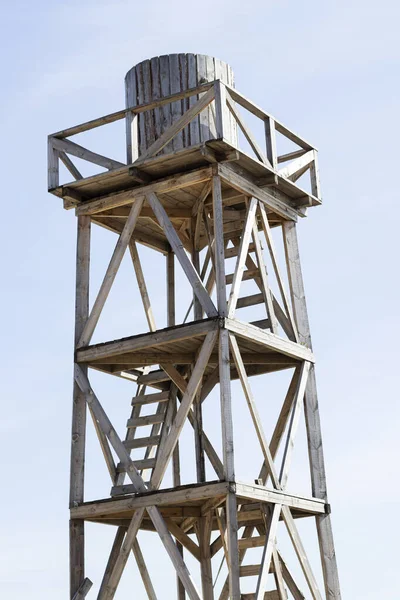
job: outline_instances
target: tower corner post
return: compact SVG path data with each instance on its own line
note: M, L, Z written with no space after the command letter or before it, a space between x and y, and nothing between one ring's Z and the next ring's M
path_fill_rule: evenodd
M325 468L322 439L315 371L312 364L309 375L305 395L305 421L306 425L311 478L313 496L328 502ZM283 237L292 304L300 342L312 350L312 342L300 258L296 224L287 220L283 225ZM324 579L325 591L327 600L341 600L338 572L330 514L315 516Z
M75 381L73 387L73 403L71 441L70 484L70 506L72 507L84 500L85 437L86 433L86 399ZM75 309L75 347L79 339L88 317L89 309L89 281L91 221L89 216L79 216L77 220L76 284ZM70 599L75 596L85 576L84 550L85 546L84 533L84 521L80 519L71 519L69 524L70 546Z

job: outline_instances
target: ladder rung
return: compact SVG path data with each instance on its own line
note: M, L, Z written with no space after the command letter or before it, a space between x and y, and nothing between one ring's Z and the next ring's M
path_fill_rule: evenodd
M254 576L258 576L260 572L261 566L260 564L256 564L254 565L244 565L240 566L240 572L239 570L240 577Z
M164 420L164 414L151 414L153 415L142 416L144 417L134 418L128 419L127 424L127 428L130 428L150 425L162 423Z
M152 469L155 465L156 459L152 458L153 459L147 459L135 460L133 461L135 465L138 470L148 469ZM117 466L117 471L118 473L125 472L125 469L120 462Z
M265 535L261 535L261 536L252 537L239 539L238 544L239 544L239 548L240 550L245 549L256 547L264 546L266 537Z
M247 280L256 278L259 274L259 270L257 269L253 269L251 270L245 270L242 277L242 280ZM233 281L234 273L226 275L226 283L227 285L232 283Z
M132 406L137 405L144 405L159 402L166 402L169 398L169 391L165 391L163 392L145 395L140 395L133 397L132 402Z
M237 304L237 308L241 308L263 303L264 299L263 294L259 293L260 294L256 294L244 297L238 299Z
M170 377L162 370L155 370L147 374L140 375L137 380L137 384L143 384L150 385L154 383L160 383L170 381Z
M237 256L239 252L240 247L239 245L231 248L227 248L225 251L225 258L229 258ZM249 252L254 252L255 250L254 242L249 245Z
M264 593L264 600L280 600L280 596L278 590L272 590ZM241 594L241 600L255 600L256 596L253 592L249 594Z
M126 485L113 486L110 494L113 497L121 495L130 494L131 494L135 493L136 489L132 484L128 484ZM148 485L150 484L150 481L144 481L145 484Z
M157 435L155 436L151 436L133 439L124 441L123 443L126 449L135 449L145 447L158 445L161 438L161 436Z
M264 319L255 321L249 323L255 326L263 329L267 329L270 328L270 323L269 319Z

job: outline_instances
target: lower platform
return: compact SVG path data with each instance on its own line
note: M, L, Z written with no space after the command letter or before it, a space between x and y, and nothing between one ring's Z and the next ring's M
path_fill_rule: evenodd
M185 534L193 533L195 524L198 518L222 505L228 493L234 493L237 499L238 509L238 526L251 525L263 525L263 518L259 507L260 502L274 504L278 503L290 507L294 518L300 518L322 514L326 513L326 506L323 500L294 495L268 488L264 486L238 482L215 481L202 484L193 484L138 494L134 494L131 485L120 486L119 490L113 488L112 493L121 492L125 495L108 499L86 502L71 508L71 518L117 526L128 527L135 510L145 507L157 506L168 522L179 526ZM152 522L146 513L140 529L149 530L155 530ZM214 530L219 530L216 516L212 526Z

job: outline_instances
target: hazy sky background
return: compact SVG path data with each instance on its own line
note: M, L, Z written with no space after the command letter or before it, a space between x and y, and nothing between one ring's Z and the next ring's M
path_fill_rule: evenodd
M343 599L398 600L399 421L398 218L399 58L398 28L400 8L395 1L273 2L203 0L201 4L170 2L43 1L10 3L2 1L0 22L2 87L0 119L2 166L2 339L1 494L0 595L14 600L51 600L68 597L68 503L75 253L75 218L72 211L64 212L58 199L47 194L46 135L124 107L124 75L137 61L164 53L197 52L216 56L232 64L238 89L319 147L323 203L299 224L302 260L315 350L329 492ZM125 261L98 332L104 340L110 321L117 336L145 329L129 263ZM111 543L113 528L88 526L87 574L98 587ZM97 376L96 384L122 432L133 387ZM90 429L88 455L88 499L108 495L109 483ZM94 228L93 290L97 289L115 241L111 234ZM149 251L142 254L159 320L164 305L158 287L165 284L162 262L153 263ZM174 597L174 579L167 559L153 571L159 595L168 600ZM103 140L103 153L123 159L123 129L111 129ZM132 582L138 577L130 564L116 599L132 597ZM239 417L236 431L252 447L254 434ZM299 474L305 455L293 464L292 489L301 491ZM155 537L143 536L144 552L151 558ZM316 559L316 546L309 536L310 554ZM246 462L239 452L237 459L239 472ZM275 397L283 379L271 388ZM134 598L146 598L141 587ZM250 481L257 473L243 473Z

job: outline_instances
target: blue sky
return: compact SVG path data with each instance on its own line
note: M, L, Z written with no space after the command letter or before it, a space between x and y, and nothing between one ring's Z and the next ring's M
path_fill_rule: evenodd
M124 74L140 60L171 52L198 52L216 56L232 64L238 89L319 147L323 203L299 224L302 259L316 358L329 490L343 598L397 600L399 486L398 481L398 302L399 298L397 221L399 201L397 185L399 121L398 116L399 76L398 3L390 1L284 2L204 2L192 9L182 2L50 2L2 2L0 65L3 83L0 106L3 221L2 234L2 386L1 451L3 490L1 497L0 594L18 600L28 596L33 599L67 598L69 442L71 402L75 240L75 217L46 191L46 134L124 107ZM113 532L100 532L90 527L88 575L98 582ZM95 231L92 238L98 249L93 274L93 290L97 288L114 243L110 233ZM90 438L88 485L91 497L99 497L106 472L95 463L96 443ZM110 305L116 307L130 289L133 304L138 301L125 262ZM126 312L116 313L109 308L106 313L118 333L125 332ZM111 132L105 142L115 154L123 150L123 139ZM149 272L149 285L154 294L164 275L161 269ZM127 413L115 405L110 410L122 424ZM116 395L126 398L127 388L118 383ZM128 575L116 600L132 585ZM144 266L152 267L150 254L143 252ZM161 315L162 299L155 298L155 311ZM170 576L159 569L159 583ZM106 393L112 395L110 383L104 382ZM151 543L146 537L144 547L151 551Z

